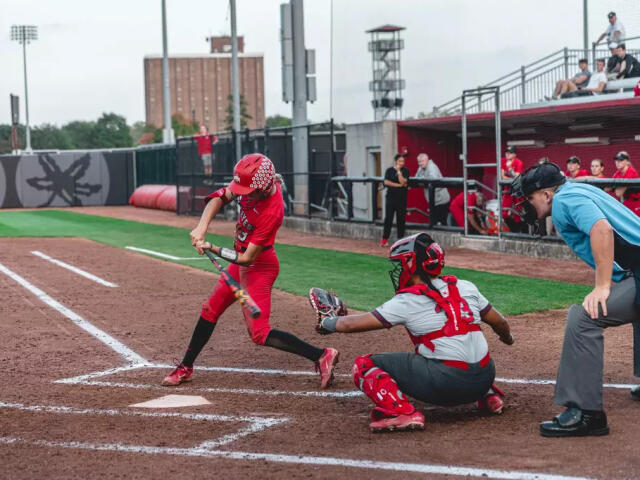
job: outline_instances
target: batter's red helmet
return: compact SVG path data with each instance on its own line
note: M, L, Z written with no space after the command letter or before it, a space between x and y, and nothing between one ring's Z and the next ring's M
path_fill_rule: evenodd
M441 246L427 233L421 232L401 239L393 244L390 250L389 258L393 267L389 272L393 286L396 291L406 287L412 275L417 274L424 280L427 280L429 276L436 276L440 274L444 266L444 252Z
M237 195L245 195L257 190L264 192L268 192L273 186L275 179L275 167L269 158L259 153L254 153L245 156L237 163L234 169L234 179L229 185L230 190Z

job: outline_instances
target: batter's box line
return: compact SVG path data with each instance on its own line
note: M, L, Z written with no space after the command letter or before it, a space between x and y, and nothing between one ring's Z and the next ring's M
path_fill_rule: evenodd
M236 432L224 435L216 439L208 440L192 448L199 449L209 449L227 445L241 438L290 421L292 419L285 417L238 416L197 413L160 412L148 412L136 410L104 409L79 408L67 406L41 405L28 405L20 403L0 402L0 409L7 409L31 412L79 415L110 416L132 416L150 418L176 418L194 421L225 422L236 422L249 423L249 425Z

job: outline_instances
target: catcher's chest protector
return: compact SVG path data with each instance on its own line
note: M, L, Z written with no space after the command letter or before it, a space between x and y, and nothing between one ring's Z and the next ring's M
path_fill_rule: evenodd
M462 298L457 287L457 279L454 275L440 277L448 286L448 295L445 297L436 289L431 288L425 284L415 285L406 289L401 290L401 292L426 295L434 300L437 305L435 309L436 312L444 311L447 320L441 329L419 336L415 336L408 332L417 352L419 345L424 345L432 351L436 351L432 340L443 337L451 337L459 335L464 335L473 331L481 331L480 325L472 324L474 320L473 314L465 299Z

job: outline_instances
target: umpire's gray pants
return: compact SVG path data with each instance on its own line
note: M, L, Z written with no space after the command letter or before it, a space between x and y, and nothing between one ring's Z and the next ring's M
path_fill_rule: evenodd
M607 317L601 316L593 320L581 305L572 305L568 312L565 334L555 390L555 404L587 410L603 410L603 358L604 346L603 329L609 327L623 325L633 322L634 340L634 376L640 376L640 310L635 304L636 285L633 276L612 285L610 295L607 301Z
M468 370L464 370L443 364L440 360L426 358L421 355L413 353L384 353L371 355L371 359L375 365L389 374L396 382L402 392L409 396L424 402L438 405L449 406L475 402L485 395L493 383L495 376L495 366L492 359L483 367L478 363L469 364Z

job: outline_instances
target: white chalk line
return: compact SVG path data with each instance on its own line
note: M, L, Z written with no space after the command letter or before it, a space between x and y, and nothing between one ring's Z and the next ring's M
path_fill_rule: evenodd
M180 257L152 250L131 246L125 246L125 250L126 249L139 252L158 257L176 261L197 260L204 260L208 257Z
M217 439L208 440L194 448L211 448L229 444L239 439L277 425L290 421L290 419L285 417L234 416L226 415L194 413L160 412L152 412L133 410L77 408L66 406L27 405L19 403L0 402L0 408L10 409L40 413L38 412L62 414L106 416L132 416L152 418L176 418L197 421L222 422L238 422L249 423L249 425L233 433L224 435Z
M107 333L99 329L79 315L52 298L43 291L0 263L0 271L12 279L38 298L42 302L54 309L72 321L78 326L108 346L131 364L148 364L147 360Z
M84 270L71 265L49 256L39 251L31 251L32 254L68 270L104 286L112 288L118 287L118 285L114 283L105 280Z
M114 443L60 442L41 440L27 440L16 437L0 437L0 444L25 444L43 447L50 447L131 453L136 453L218 458L249 461L262 461L300 465L307 465L330 466L419 473L513 480L592 480L588 477L567 476L534 472L485 469L480 468L430 464L375 461L332 457L303 456L293 455L251 452L216 450L204 448L179 448L136 445L129 445Z

